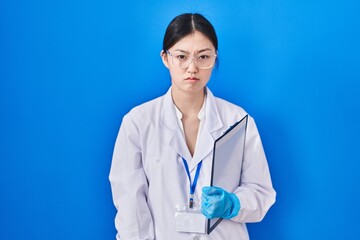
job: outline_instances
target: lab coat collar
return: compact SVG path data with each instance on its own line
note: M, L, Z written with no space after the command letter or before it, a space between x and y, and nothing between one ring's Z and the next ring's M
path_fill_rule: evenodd
M163 105L161 115L161 122L163 126L167 129L168 135L170 133L169 144L179 155L187 160L189 166L189 170L192 171L196 167L198 163L206 157L212 150L214 145L214 141L222 134L219 130L223 127L223 124L220 117L215 100L215 98L210 90L206 88L207 97L206 98L206 104L204 124L201 131L198 135L194 156L192 158L187 146L181 129L179 125L175 110L170 88L164 97Z

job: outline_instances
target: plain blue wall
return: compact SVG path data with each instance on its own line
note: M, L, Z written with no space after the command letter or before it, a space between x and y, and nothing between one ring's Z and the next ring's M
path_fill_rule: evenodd
M0 240L28 239L33 240L114 239L115 233L113 221L115 212L112 202L108 175L114 141L123 115L134 106L164 93L170 84L168 72L163 66L159 57L165 28L172 18L183 12L201 12L215 25L219 39L220 68L214 72L209 86L215 94L244 107L257 121L267 155L275 187L278 193L277 201L262 223L249 224L250 235L257 240L359 239L360 231L358 220L360 213L360 156L359 152L360 90L360 3L355 0L326 0L182 1L170 0L121 2L112 0L97 1L91 0L40 1L0 0Z

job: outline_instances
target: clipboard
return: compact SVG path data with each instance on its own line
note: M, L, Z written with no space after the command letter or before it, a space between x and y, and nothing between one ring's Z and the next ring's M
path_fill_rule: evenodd
M214 142L212 167L211 178L210 186L215 186L220 187L229 192L233 192L240 184L241 178L242 165L244 154L245 147L246 131L248 119L248 115L247 115L233 125L227 130ZM221 218L217 218L213 219L208 219L207 230L207 234L210 234L215 228L223 219Z

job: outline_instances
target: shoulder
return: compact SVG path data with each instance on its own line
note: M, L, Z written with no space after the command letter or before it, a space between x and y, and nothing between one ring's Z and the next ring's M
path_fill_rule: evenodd
M164 96L159 96L161 97L158 97L149 101L143 103L131 109L124 117L125 118L140 119L145 120L150 118L148 117L152 117L155 116L158 111L160 111L162 103L163 103Z
M230 126L236 122L240 121L242 119L246 116L247 116L247 126L248 131L252 134L259 135L257 128L256 123L253 117L245 110L241 107L235 104L221 98L215 97L215 100L219 114L223 122L226 126Z
M219 111L220 116L226 116L231 118L229 119L238 120L249 114L241 107L233 103L218 97L214 97L215 102L217 107L218 113Z
M215 96L209 88L206 89L209 99L210 106L211 105L215 104L217 109L221 115L221 113L235 113L243 115L245 115L247 114L245 110L241 107L233 103L219 97Z
M214 97L216 103L219 108L219 110L229 111L238 113L243 114L247 114L247 112L241 107L233 103L218 97Z

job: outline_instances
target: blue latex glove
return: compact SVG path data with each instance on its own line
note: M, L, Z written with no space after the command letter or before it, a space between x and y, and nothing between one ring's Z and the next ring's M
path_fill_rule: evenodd
M238 198L234 193L230 193L221 188L217 187L202 187L202 200L201 213L209 219L216 218L220 218L229 219L235 217L238 213L240 209L240 202Z

